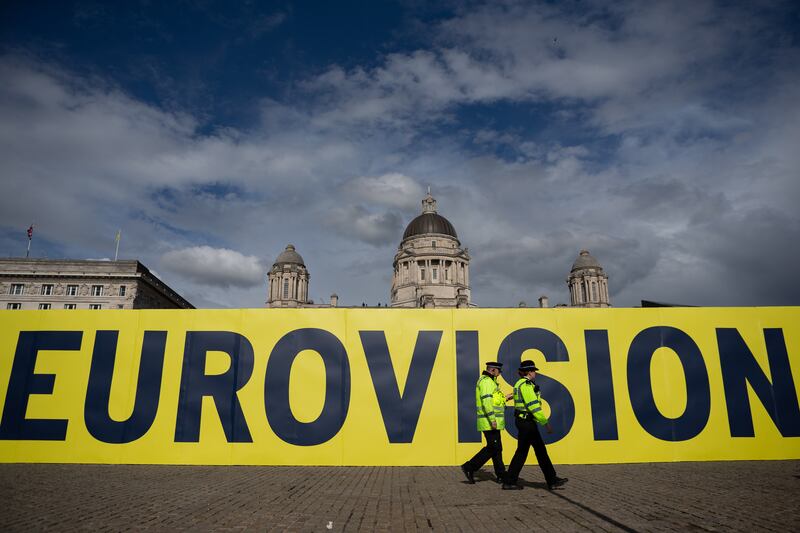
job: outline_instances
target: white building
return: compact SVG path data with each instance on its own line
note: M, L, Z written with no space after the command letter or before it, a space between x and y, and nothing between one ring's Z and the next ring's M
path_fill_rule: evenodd
M105 261L87 260L63 260L16 258L0 259L0 309L190 309L194 307L136 260Z
M455 229L447 219L437 213L436 201L429 193L422 201L422 213L411 221L406 228L393 261L393 276L390 297L391 307L434 308L464 308L472 306L470 298L469 254L467 248L462 248Z

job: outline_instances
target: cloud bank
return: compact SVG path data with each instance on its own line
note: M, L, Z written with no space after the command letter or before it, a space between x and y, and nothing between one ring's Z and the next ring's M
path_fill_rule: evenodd
M34 256L98 257L112 254L116 229L123 228L121 257L133 257L164 271L170 284L198 306L263 307L267 268L288 242L296 245L312 274L311 297L319 301L336 291L345 305L388 301L393 254L428 185L472 256L473 300L481 306L512 306L547 293L553 303L569 301L565 279L580 248L588 248L609 273L612 304L628 307L646 299L701 305L797 305L800 301L800 286L785 282L786 265L799 261L800 217L797 212L800 122L800 49L781 23L788 5L755 9L746 4L693 3L583 2L565 6L511 1L469 5L444 18L417 21L428 37L357 60L335 59L243 104L252 122L223 124L190 106L139 98L110 71L84 71L24 48L4 49L0 60L0 171L5 192L0 200L0 251L11 256L24 249L24 228L36 221ZM292 23L290 13L263 22L267 34Z

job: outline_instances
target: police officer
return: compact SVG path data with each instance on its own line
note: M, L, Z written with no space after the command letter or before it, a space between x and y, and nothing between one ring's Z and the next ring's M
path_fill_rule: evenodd
M506 473L502 455L501 430L505 429L504 413L506 401L512 399L512 394L504 395L500 389L497 380L503 364L496 362L488 362L477 383L476 388L477 429L483 433L487 444L471 459L462 465L461 468L469 483L474 483L474 472L479 469L491 458L498 483L503 482Z
M518 430L518 440L517 447L502 487L505 490L522 489L517 483L519 474L527 458L529 447L533 447L537 460L545 478L549 491L567 482L567 478L561 478L557 476L536 423L545 426L548 433L552 433L551 425L542 410L540 388L534 382L537 369L532 360L526 360L521 363L518 371L520 378L515 384L513 396L515 404L515 423Z

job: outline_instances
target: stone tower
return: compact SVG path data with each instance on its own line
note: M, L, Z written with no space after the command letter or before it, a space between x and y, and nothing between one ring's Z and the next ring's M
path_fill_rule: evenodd
M303 307L310 303L308 299L308 288L310 276L302 258L293 245L289 243L283 252L279 254L268 274L268 297L266 303L268 307Z
M608 278L597 260L586 250L581 250L571 269L567 282L570 293L570 303L572 307L600 308L610 306L610 302L608 290Z

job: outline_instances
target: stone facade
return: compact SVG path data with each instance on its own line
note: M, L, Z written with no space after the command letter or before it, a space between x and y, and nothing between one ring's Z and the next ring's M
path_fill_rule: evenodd
M436 201L429 193L422 202L422 214L410 222L405 231L393 261L393 276L390 297L391 307L432 308L464 308L473 306L470 300L469 256L468 249L462 247L455 230L451 223L436 212Z
M570 274L566 281L570 292L570 307L602 308L611 306L608 291L608 277L599 263L587 250L581 250L578 257L573 264Z
M192 305L153 274L143 265L135 260L107 261L13 258L0 260L0 309L193 309Z

